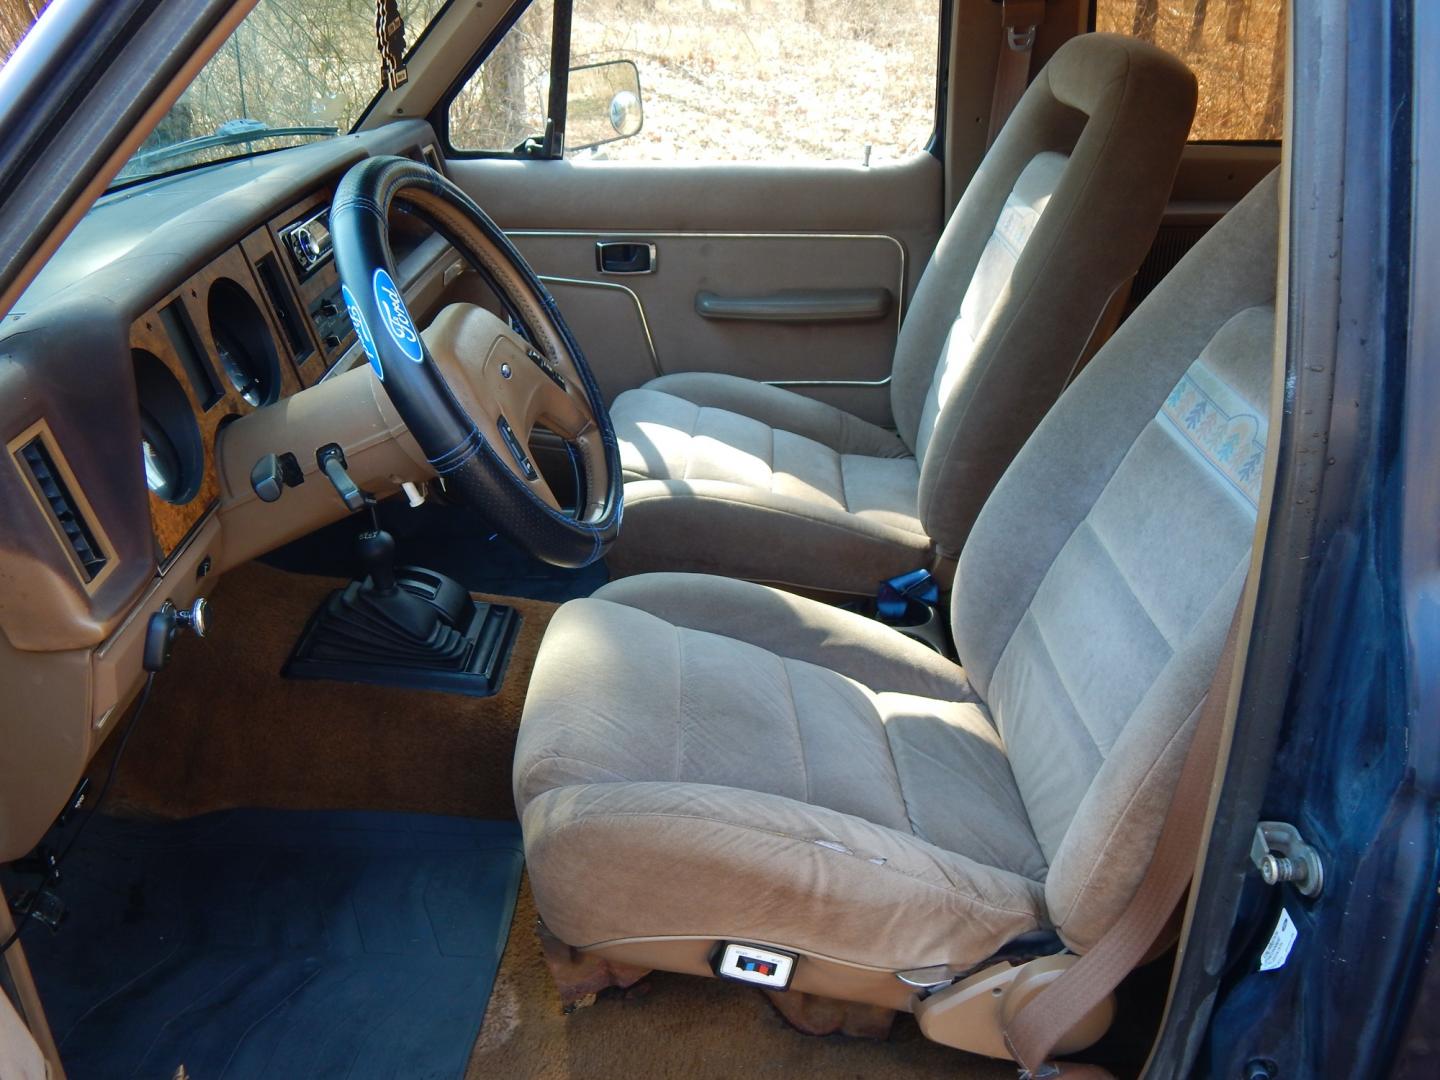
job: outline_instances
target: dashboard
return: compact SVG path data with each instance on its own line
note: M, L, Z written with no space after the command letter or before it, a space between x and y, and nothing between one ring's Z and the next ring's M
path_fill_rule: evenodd
M367 155L401 154L440 168L432 129L416 121L187 172L110 194L89 212L0 326L0 508L0 680L6 753L0 756L0 862L19 856L37 841L143 684L143 628L166 601L185 608L227 569L344 515L344 506L317 473L316 447L338 442L358 482L382 495L428 474L423 457L371 374L344 309L328 239L327 211L339 177ZM405 298L421 319L436 311L463 268L451 246L415 219L399 214L391 227L391 249ZM294 483L279 502L264 500L251 482L252 468L271 453L287 459Z

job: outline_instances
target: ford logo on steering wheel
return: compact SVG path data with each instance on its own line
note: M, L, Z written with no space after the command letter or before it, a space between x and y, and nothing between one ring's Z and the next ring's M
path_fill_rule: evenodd
M385 268L376 268L373 278L374 296L382 323L399 348L411 360L417 363L423 362L423 350L418 332L405 304L402 295Z

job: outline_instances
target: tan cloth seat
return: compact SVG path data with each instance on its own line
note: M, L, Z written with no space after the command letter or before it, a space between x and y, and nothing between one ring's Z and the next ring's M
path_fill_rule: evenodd
M700 575L654 574L618 581L558 611L538 655L515 753L515 793L537 905L550 930L576 948L613 948L641 943L743 941L799 951L802 966L888 973L940 964L966 970L1023 933L1051 928L1077 952L1094 943L1123 909L1142 877L1249 564L1267 430L1276 266L1277 196L1272 176L1217 226L1132 316L1039 427L987 502L957 568L950 625L964 669L877 622L761 585ZM831 995L889 1002L894 998L842 984Z
M1139 267L1159 223L1194 111L1195 83L1189 69L1159 49L1125 36L1088 34L1063 45L1029 88L959 202L919 283L897 342L890 393L898 435L799 394L733 376L699 373L669 375L618 396L612 408L626 482L626 525L608 560L616 576L656 569L705 571L812 589L869 595L883 577L954 560L994 483L1068 381L1107 304Z

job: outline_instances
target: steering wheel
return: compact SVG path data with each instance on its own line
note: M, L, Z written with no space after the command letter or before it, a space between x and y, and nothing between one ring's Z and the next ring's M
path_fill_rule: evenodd
M622 514L623 482L615 436L604 400L579 347L549 293L500 229L466 194L431 167L400 157L377 157L353 166L339 184L332 205L329 224L347 312L378 379L436 472L462 500L484 511L503 533L548 563L579 568L600 558L618 535ZM509 320L472 304L450 304L422 333L414 323L396 281L387 223L391 207L420 217L446 239L494 289ZM538 424L563 439L577 470L577 511L566 514L535 464L529 442Z

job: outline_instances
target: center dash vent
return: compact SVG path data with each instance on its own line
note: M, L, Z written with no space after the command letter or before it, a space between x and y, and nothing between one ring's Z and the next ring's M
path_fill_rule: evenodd
M19 448L17 456L27 471L33 484L43 503L48 507L61 534L70 547L82 576L87 583L94 580L109 560L82 514L73 496L42 437L37 436Z

